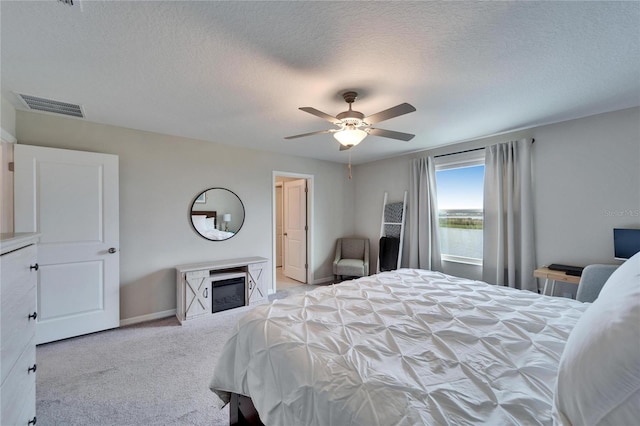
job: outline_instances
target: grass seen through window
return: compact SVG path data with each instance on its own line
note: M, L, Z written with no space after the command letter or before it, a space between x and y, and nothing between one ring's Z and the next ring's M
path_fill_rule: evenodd
M483 219L465 218L461 218L439 217L439 226L442 227L452 228L469 229L483 229Z

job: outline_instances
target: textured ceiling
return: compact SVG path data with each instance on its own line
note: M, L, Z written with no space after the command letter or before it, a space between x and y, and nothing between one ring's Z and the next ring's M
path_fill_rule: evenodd
M51 1L0 2L1 34L1 91L19 109L24 109L13 93L23 93L82 105L89 121L345 163L348 156L329 133L287 141L284 136L332 128L331 124L296 108L309 105L334 116L347 108L340 94L347 89L361 93L353 108L369 115L406 101L418 111L380 123L377 127L417 134L410 143L370 136L351 151L354 164L503 132L640 105L640 2L370 2L121 2L75 1L73 8Z

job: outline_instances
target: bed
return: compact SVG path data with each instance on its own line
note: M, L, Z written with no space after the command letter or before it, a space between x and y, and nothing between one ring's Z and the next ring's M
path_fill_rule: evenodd
M591 304L492 285L425 270L401 269L321 288L255 308L239 321L215 368L211 388L224 404L239 398L255 408L263 424L275 425L548 424L555 422L570 424L571 406L558 409L557 380L563 352L573 330ZM638 320L622 339L639 338L631 348L631 367L619 374L636 374L635 384L640 387L640 333ZM640 262L638 258L634 277L625 297L636 303L624 312L626 324L640 319L637 303L640 296ZM582 368L577 374L587 376L586 367L575 360L566 360L566 370ZM565 393L577 393L575 386L590 387L568 379L563 384L571 383ZM630 402L640 402L637 388ZM619 380L615 371L611 378L598 380ZM624 392L633 392L633 384ZM640 415L637 408L630 415ZM582 344L591 338L581 337Z
M217 213L216 211L192 211L191 219L194 227L201 235L210 240L225 240L233 236L235 233L216 229Z

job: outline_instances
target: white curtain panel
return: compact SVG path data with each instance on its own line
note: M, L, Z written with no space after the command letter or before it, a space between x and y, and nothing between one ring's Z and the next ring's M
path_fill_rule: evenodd
M408 209L409 253L409 267L423 269L441 271L441 257L437 231L438 221L438 214L434 157L426 157L413 160L411 167L411 174Z
M514 141L486 147L485 155L483 258L483 280L489 283L523 289L537 292L537 282L534 278L535 257L531 155L532 139Z

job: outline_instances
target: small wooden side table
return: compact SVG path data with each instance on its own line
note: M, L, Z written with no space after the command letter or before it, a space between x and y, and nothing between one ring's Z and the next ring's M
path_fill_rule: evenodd
M543 289L543 294L546 294L549 282L551 280L551 291L550 295L554 295L555 285L555 281L560 281L575 284L579 284L581 276L567 275L564 271L552 270L546 267L542 267L534 270L533 276L537 278L545 278L545 283Z

